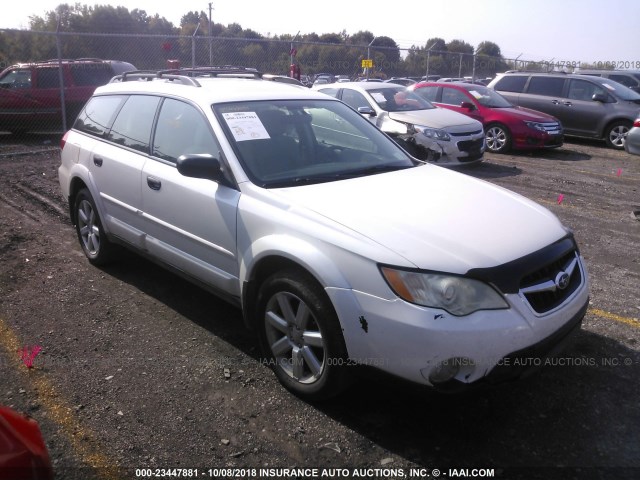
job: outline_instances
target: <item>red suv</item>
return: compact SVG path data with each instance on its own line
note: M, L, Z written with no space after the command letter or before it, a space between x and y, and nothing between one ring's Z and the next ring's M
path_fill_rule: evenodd
M49 130L62 128L62 116L59 61L57 59L38 63L17 64L7 68L0 73L0 130L16 133L39 129ZM113 76L129 71L136 70L134 66L127 62L93 59L62 60L62 79L64 83L64 96L68 126L72 123L82 107L91 96L97 86L106 84Z
M541 148L555 148L563 145L563 129L559 120L552 116L538 111L512 105L498 93L481 85L462 83L447 83L421 82L409 88L435 105L465 114L481 122L485 128L487 150L496 153L504 153L510 150L527 150Z

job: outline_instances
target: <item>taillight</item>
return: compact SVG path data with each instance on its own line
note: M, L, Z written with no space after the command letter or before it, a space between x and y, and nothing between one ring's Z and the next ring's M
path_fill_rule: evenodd
M69 131L67 131L63 136L60 142L60 146L61 150L63 150L66 143L67 136L69 135Z
M635 127L640 127L640 118L636 119L633 125Z

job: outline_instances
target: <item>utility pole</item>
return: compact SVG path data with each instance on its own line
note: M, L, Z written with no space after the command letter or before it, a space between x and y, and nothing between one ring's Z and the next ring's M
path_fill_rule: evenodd
M212 6L212 2L208 2L209 12L209 26L208 30L209 42L209 65L211 66L213 62L212 59L212 11L213 7Z

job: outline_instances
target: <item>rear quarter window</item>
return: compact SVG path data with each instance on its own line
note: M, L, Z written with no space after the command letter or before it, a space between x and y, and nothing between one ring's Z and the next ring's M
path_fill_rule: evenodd
M502 77L495 85L494 88L496 90L508 92L520 93L523 91L528 77L520 75L510 75Z
M111 123L127 97L123 95L110 95L108 96L100 96L92 97L81 112L76 121L73 128L80 131L94 136L103 137L108 130Z

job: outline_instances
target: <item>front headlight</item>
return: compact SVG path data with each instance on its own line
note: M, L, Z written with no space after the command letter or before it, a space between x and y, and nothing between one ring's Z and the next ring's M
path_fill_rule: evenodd
M458 316L467 315L479 310L500 309L510 308L505 299L489 285L478 280L459 276L434 273L427 273L403 270L386 267L381 267L382 274L394 292L401 298L409 302L424 306L443 309L452 314Z
M442 141L450 141L451 139L450 135L446 131L439 129L435 129L423 126L417 125L413 125L413 129L429 138Z
M546 132L545 128L544 128L543 124L537 122L525 121L524 123L530 128L543 132Z

